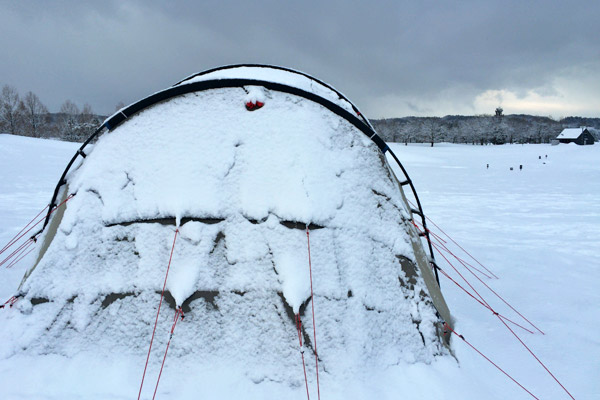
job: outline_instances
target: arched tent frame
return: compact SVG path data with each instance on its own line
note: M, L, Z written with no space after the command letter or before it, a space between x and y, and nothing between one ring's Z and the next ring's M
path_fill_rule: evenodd
M396 155L378 135L366 117L360 112L358 108L341 93L329 85L305 73L284 67L256 64L236 64L210 69L200 73L192 75L169 88L151 95L120 110L104 121L97 129L80 147L67 165L55 189L49 205L51 210L55 207L63 186L67 184L66 176L79 157L86 158L84 149L105 130L111 132L128 119L140 112L158 103L183 95L190 93L215 89L230 88L239 88L247 86L260 86L270 90L295 95L317 103L337 115L343 118L362 132L376 144L384 156L387 152L400 168L404 176L404 180L398 180L390 167L390 171L398 183L401 192L404 197L403 186L409 186L413 195L417 208L410 208L410 212L419 216L423 229L423 233L418 233L413 229L411 234L426 238L429 254L416 254L418 259L426 258L429 265L424 265L422 261L418 263L436 308L443 319L448 323L452 323L449 310L441 294L439 286L439 278L425 215L415 187L406 170ZM343 107L317 94L289 85L265 80L242 78L208 79L186 83L186 82L210 73L241 67L247 67L273 69L301 75L330 90L350 106L354 114ZM45 230L51 219L50 213L45 219L43 228L33 236L38 236ZM43 245L38 261L45 250ZM64 198L68 193L62 193Z

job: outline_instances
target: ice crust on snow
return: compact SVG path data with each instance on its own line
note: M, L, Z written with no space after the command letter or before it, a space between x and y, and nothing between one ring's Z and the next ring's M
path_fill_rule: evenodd
M399 255L414 260L405 205L377 146L352 125L317 104L296 96L252 87L247 91L266 97L266 105L258 111L246 112L244 104L249 94L240 87L187 94L150 107L101 138L79 168L68 175L69 191L77 194L69 203L55 238L43 258L20 289L26 296L18 305L20 313L10 314L0 336L15 335L18 339L3 349L5 356L20 352L72 355L91 349L100 353L145 354L177 227L178 232L167 282L167 303L160 315L155 346L165 346L176 305L183 305L187 318L177 326L176 341L169 350L169 357L195 359L202 363L229 363L244 371L255 383L267 380L297 388L303 384L298 373L298 339L293 316L298 312L302 317L306 347L312 352L312 321L306 307L311 308L306 225L318 227L310 232L315 311L317 318L320 363L330 376L351 376L367 365L383 367L405 362L432 362L436 355L448 354L436 333L437 317L419 273L413 286L401 285L409 281L399 262Z

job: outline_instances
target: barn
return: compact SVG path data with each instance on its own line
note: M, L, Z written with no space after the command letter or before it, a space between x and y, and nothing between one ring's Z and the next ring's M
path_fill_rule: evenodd
M557 140L561 143L575 143L579 145L593 145L595 140L588 128L584 127L578 128L566 128L557 136Z

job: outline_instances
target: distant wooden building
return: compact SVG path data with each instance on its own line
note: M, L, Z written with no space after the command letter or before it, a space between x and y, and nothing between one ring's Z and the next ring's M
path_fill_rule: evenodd
M556 139L561 143L575 143L579 145L593 145L595 141L594 137L586 127L581 127L579 128L566 128L558 135Z

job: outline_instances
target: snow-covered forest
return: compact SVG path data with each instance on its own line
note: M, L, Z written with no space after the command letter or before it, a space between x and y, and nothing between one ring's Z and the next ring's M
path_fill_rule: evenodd
M599 140L600 118L567 117L556 120L549 117L526 115L503 115L501 109L496 109L496 115L484 115L472 116L452 115L441 117L407 117L370 120L383 139L389 142L408 143L435 143L444 142L470 144L541 143L550 143L563 129L582 126L591 127L591 131ZM31 137L50 138L57 138L68 141L81 142L91 135L105 117L95 113L87 102L80 108L70 100L66 100L56 114L50 111L33 91L21 96L14 86L4 85L0 97L0 132ZM121 108L125 105L120 102L115 106L115 111Z
M441 117L410 117L383 119L371 121L381 137L388 142L409 143L433 143L443 142L467 144L482 144L532 143L530 144L550 143L565 128L573 128L583 126L594 128L590 130L598 137L598 130L600 126L600 118L567 117L557 120L547 117L527 115L503 115L500 108L495 115L466 116L456 115Z
M0 132L18 135L41 138L57 138L69 141L84 141L98 127L103 117L95 114L90 105L86 103L80 108L70 100L66 100L62 105L58 113L51 113L37 95L31 91L21 96L15 87L4 85L0 97Z

